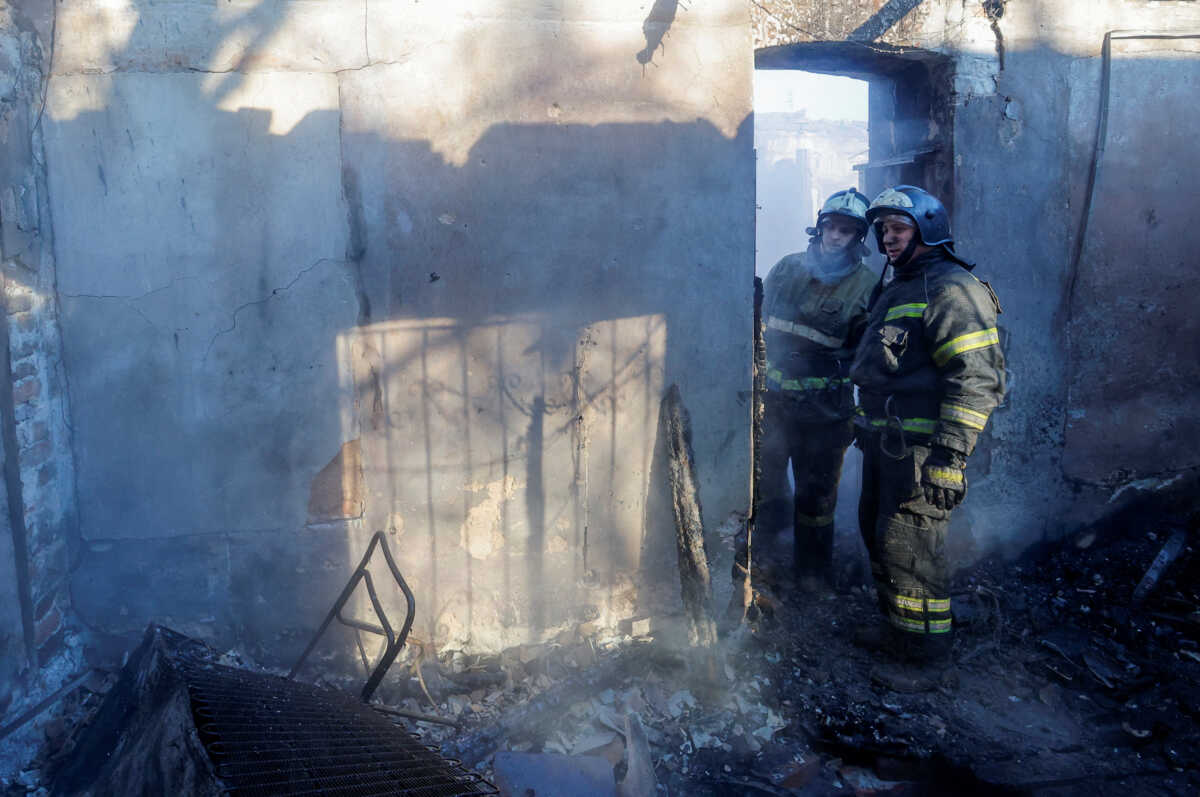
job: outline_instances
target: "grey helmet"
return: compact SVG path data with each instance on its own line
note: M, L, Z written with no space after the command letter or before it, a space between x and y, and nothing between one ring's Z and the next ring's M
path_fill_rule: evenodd
M827 198L818 214L816 226L807 229L807 233L812 236L814 241L820 237L820 225L828 216L837 215L851 219L860 225L861 231L858 240L862 242L870 225L867 216L867 211L870 203L867 197L856 189L852 187L845 190L834 193Z
M841 215L852 219L864 225L864 231L868 224L867 213L869 202L867 197L852 187L832 194L826 201L818 214L817 221L818 226L829 215Z

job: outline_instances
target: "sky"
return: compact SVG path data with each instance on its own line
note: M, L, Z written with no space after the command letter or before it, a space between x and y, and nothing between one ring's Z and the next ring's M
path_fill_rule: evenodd
M792 70L754 70L754 109L760 112L794 111L805 110L809 118L819 119L867 121L867 82L849 78Z

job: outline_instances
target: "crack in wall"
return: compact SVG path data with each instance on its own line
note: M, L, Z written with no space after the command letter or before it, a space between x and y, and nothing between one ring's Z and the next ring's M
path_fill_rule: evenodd
M1003 17L1007 0L983 0L982 7L995 37L995 47L999 64L999 70L1003 71L1005 67L1005 44L999 21Z
M49 77L108 76L126 74L159 75L184 74L224 75L234 74L249 75L285 75L289 76L323 74L339 75L343 73L361 71L378 66L400 65L408 63L411 54L406 54L403 59L371 60L359 65L327 70L299 69L254 69L248 70L239 66L234 66L227 69L207 69L202 67L192 66L173 68L132 68L124 67L85 69L57 72Z
M364 22L363 29L364 51L365 57L367 64L371 63L369 48L369 20L370 0L364 0Z
M184 275L171 279L168 283L138 295L114 294L65 293L60 292L58 295L65 298L80 299L137 301L167 290L182 281L199 279L202 275Z
M323 264L330 263L344 263L344 260L333 258L321 258L298 272L295 277L284 286L272 289L270 294L263 298L244 303L236 308L233 312L230 326L215 333L207 346L202 362L207 360L213 346L218 338L235 330L237 326L238 315L247 308L264 304L280 294L288 291L293 287L307 274Z
M346 254L348 260L353 266L355 281L355 291L358 302L358 324L363 327L371 322L372 309L363 270L367 244L365 226L362 216L362 198L357 173L347 165L345 154L345 118L342 112L343 102L343 84L339 73L338 80L338 164L341 177L342 198L346 205L347 241L348 250Z

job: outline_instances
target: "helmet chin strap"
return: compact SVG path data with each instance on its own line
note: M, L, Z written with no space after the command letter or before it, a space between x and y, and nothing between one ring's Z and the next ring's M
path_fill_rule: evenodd
M906 247L895 260L889 261L894 269L900 269L911 260L914 251L918 243L919 236L914 229L914 233Z

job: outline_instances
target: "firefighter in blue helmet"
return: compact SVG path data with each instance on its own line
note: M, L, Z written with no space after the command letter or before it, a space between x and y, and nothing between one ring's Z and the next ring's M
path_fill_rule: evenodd
M955 254L947 211L938 199L914 186L900 185L879 194L865 213L895 277L873 300L865 329L849 372L860 393L856 422L864 459L859 515L886 630L877 636L908 659L936 660L948 654L951 635L949 576L944 543L950 515L967 494L965 464L1004 391L1004 364L997 327L1000 304L989 286L971 275L972 266Z
M766 385L763 445L761 451L761 503L759 528L771 534L786 526L793 530L794 564L800 587L812 591L828 585L832 559L835 506L844 453L853 438L853 389L848 376L854 341L865 323L868 299L877 277L864 263L868 198L853 188L830 195L819 213L807 250L785 256L770 271L764 283L764 336L768 363ZM786 472L790 459L795 485L794 495L789 495Z

